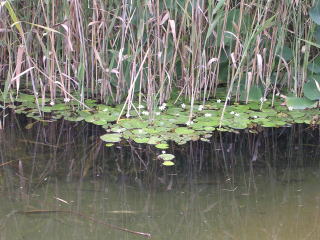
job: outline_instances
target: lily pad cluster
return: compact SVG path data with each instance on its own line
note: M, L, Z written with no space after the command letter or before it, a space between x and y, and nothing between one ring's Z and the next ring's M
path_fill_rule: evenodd
M47 100L38 99L38 106L33 95L20 94L14 99L17 103L8 105L17 113L24 113L28 116L37 120L48 119L52 120L63 118L69 121L85 121L96 125L100 125L106 130L106 134L102 135L101 139L111 146L115 143L119 142L123 139L133 141L139 144L150 144L159 149L167 149L169 140L178 144L184 144L189 141L209 141L213 131L235 131L243 129L247 129L252 132L256 131L261 127L279 127L288 126L298 123L317 125L319 124L319 108L307 109L290 109L280 104L280 99L277 100L275 106L271 108L271 103L269 100L258 102L250 102L247 104L238 104L228 105L223 112L225 102L218 100L208 100L205 105L198 104L191 106L181 102L177 104L169 103L163 104L159 106L151 113L147 112L147 107L140 103L133 103L135 107L129 111L122 111L124 105L112 106L97 103L93 100L87 100L84 102L86 109L76 101L70 101L66 102L62 99L57 101L53 104Z

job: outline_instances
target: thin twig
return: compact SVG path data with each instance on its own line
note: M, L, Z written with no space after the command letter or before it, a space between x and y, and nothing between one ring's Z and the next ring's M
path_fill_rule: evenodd
M33 214L41 214L58 213L62 213L69 214L81 217L96 223L115 229L125 232L148 238L150 239L151 238L151 234L149 233L139 232L120 227L112 224L107 223L103 221L98 220L92 217L86 215L82 213L68 210L43 210L39 209L41 210L20 211L17 211L17 213L24 214L28 214L26 215Z

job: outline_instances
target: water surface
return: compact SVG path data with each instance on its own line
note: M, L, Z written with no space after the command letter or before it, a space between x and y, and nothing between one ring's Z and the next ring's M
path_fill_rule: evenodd
M149 146L127 143L122 143L112 148L106 148L99 138L101 130L97 127L81 123L72 123L64 121L49 123L34 123L32 129L24 129L33 121L12 115L8 117L5 129L0 132L0 239L22 240L27 239L144 239L143 237L113 229L89 219L106 222L135 231L150 233L153 239L193 240L198 239L291 239L320 239L319 208L320 201L319 130L303 126L280 129L268 129L258 134L243 132L239 134L229 133L214 133L210 143L192 142L182 146L172 144L167 152L173 153L177 156L174 167L162 167L156 156L161 152ZM64 212L23 214L19 211L60 210L81 213L84 217Z

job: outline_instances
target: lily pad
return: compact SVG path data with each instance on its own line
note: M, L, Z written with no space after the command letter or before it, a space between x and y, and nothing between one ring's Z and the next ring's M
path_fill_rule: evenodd
M138 119L125 119L120 121L119 120L119 125L127 129L143 128L147 127L148 123L140 120Z
M169 147L170 146L166 143L162 143L155 145L156 148L161 149L168 149Z
M172 154L171 154L163 153L165 154L161 154L157 157L160 159L164 161L170 161L174 159L176 157Z
M137 143L141 144L144 143L148 143L148 142L150 139L146 137L134 137L133 140L134 141Z
M52 110L58 111L62 111L67 109L69 107L65 104L61 103L60 104L56 104L51 107Z
M163 160L162 165L167 166L173 166L176 164L174 162L170 161L164 161Z
M133 134L138 135L145 135L149 133L147 132L143 129L134 129L132 132Z
M117 133L121 133L127 130L127 129L122 127L118 125L112 125L114 126L110 128L110 131Z
M148 142L148 144L155 145L160 143L162 141L160 140L164 140L159 136L151 136Z
M33 95L31 95L20 93L18 97L19 98L14 99L18 102L34 102L35 98L35 96Z
M105 134L99 137L104 141L107 142L119 142L121 139L121 134L114 133L110 134L112 133L109 133Z
M179 127L175 129L175 132L178 134L182 134L180 135L185 134L190 134L194 133L194 130L192 129L186 128L188 127Z

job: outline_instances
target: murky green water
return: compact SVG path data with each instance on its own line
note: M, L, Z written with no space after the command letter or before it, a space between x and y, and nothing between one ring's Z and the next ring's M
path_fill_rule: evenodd
M223 133L214 134L211 144L207 143L193 142L183 146L172 145L169 151L177 156L176 166L169 168L162 167L156 157L159 151L148 146L124 143L114 148L106 148L99 139L100 131L97 127L81 124L74 124L66 122L50 123L35 123L31 129L24 129L31 122L11 116L5 129L0 132L0 240L49 239L145 239L142 237L108 227L101 222L105 222L134 231L150 233L153 239L195 240L204 239L320 239L320 166L319 131L300 126L286 129L269 129L258 135L246 133L237 134ZM35 210L60 210L81 213L81 216L66 212L24 214L17 211L33 211Z

